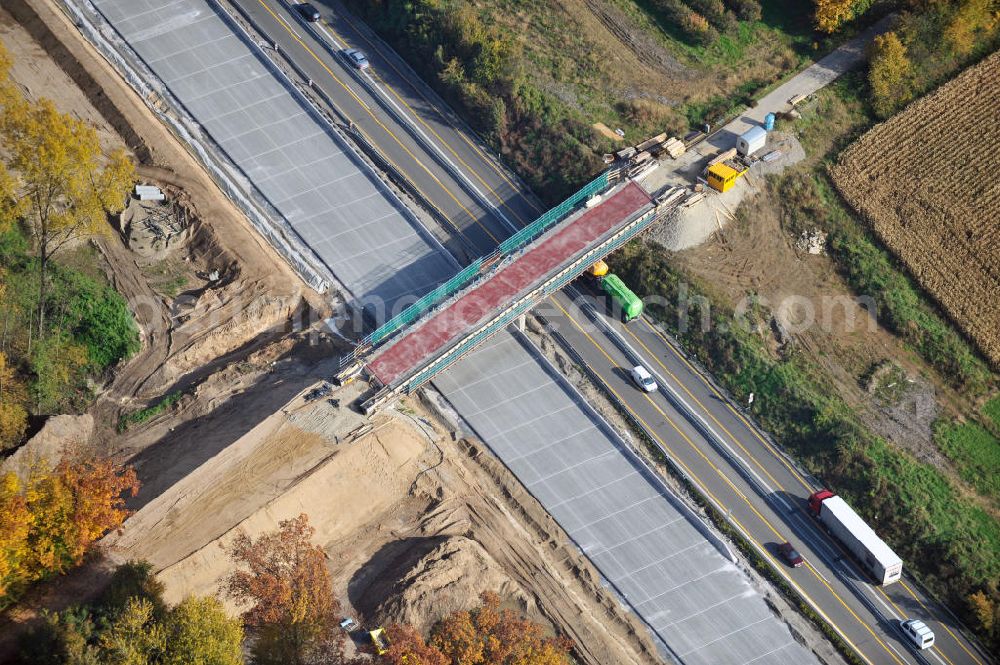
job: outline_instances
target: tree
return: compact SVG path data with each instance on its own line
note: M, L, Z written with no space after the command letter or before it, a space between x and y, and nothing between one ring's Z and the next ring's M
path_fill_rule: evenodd
M16 474L9 472L0 479L0 609L5 605L5 600L12 588L22 581L24 560L27 553L27 540L31 525L31 516L28 510L25 498L21 492L20 483Z
M991 29L996 19L991 10L991 0L964 0L952 16L943 33L944 41L960 56L968 55L974 49L977 32Z
M390 639L390 646L388 652L381 657L382 661L394 665L449 665L453 662L468 663L472 665L478 661L454 661L448 657L437 648L427 644L419 633L411 626L399 625L390 625L387 629L387 633Z
M113 615L122 611L130 598L143 598L153 605L153 617L161 621L169 611L163 598L164 586L154 575L151 563L144 561L129 561L116 568L107 586L101 595L97 605L103 613Z
M469 612L461 611L450 614L433 627L428 645L411 627L394 625L388 629L391 645L383 660L393 665L446 665L453 663L464 665L570 665L569 652L573 644L567 639L544 637L541 626L518 616L513 611L500 609L500 598L495 593L487 592L481 595L481 605Z
M154 607L147 599L133 597L128 600L124 609L114 620L108 629L102 632L98 641L102 652L102 661L108 665L151 665L159 662L160 655L166 650L166 634L163 626L154 620Z
M127 492L135 497L139 484L134 469L122 466L110 459L91 459L71 460L65 457L50 473L44 465L37 468L30 479L26 494L29 510L35 519L29 536L33 573L36 579L52 573L62 573L81 562L86 551L103 534L121 524L128 515L123 495Z
M238 665L243 662L242 651L243 630L239 620L228 617L219 601L213 598L188 597L170 611L165 623L166 646L162 661L163 665Z
M872 94L872 105L877 114L883 118L889 117L912 97L912 67L907 55L907 50L895 32L888 32L875 37L869 72L869 82Z
M37 464L23 485L13 473L5 474L0 485L0 606L10 603L27 584L54 574L62 573L81 562L85 553L100 536L121 524L129 513L125 508L123 494L137 492L138 482L134 470L109 460L94 459L70 460L66 458L53 470L43 463Z
M506 609L500 610L500 596L491 592L484 592L481 597L482 606L469 613L461 612L454 613L440 622L432 631L431 643L454 662L489 665L570 665L568 655L573 643L565 639L544 637L541 626L525 619ZM461 660L468 657L474 660Z
M0 137L7 168L16 174L16 188L25 204L24 220L31 232L38 255L39 283L37 310L37 332L39 339L44 337L45 300L49 260L61 248L75 239L105 231L107 214L124 208L125 192L134 179L134 167L122 149L103 157L95 129L84 122L58 111L50 100L28 101L8 91L0 95Z
M43 611L42 621L23 633L19 641L19 653L16 662L26 665L106 665L99 648L95 643L99 635L97 623L90 609L85 607L71 607L61 612L53 613Z
M26 396L24 388L18 378L14 368L8 364L7 355L0 350L0 451L16 446L21 440L27 425L27 411L24 406ZM3 295L3 286L0 284L0 299ZM4 272L0 269L0 279Z
M315 530L308 525L308 517L303 513L298 518L281 521L277 532L262 535L255 540L244 534L237 537L230 550L233 561L247 568L235 571L226 581L225 587L232 598L251 607L243 614L244 621L259 633L254 648L254 660L258 663L278 663L305 664L335 634L339 605L332 595L332 587L322 548L310 543Z
M815 8L814 17L816 28L822 32L833 33L844 23L854 18L854 6L857 0L815 0Z

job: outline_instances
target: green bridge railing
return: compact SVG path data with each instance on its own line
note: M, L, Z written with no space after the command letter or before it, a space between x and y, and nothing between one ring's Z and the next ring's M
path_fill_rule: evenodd
M428 312L471 284L481 274L508 256L528 245L561 220L581 203L595 194L604 191L610 184L610 171L606 171L566 199L502 242L494 252L473 262L451 278L420 298L401 312L384 323L358 343L355 350L341 361L342 368L357 359L359 352L365 353L381 343L398 331L415 322Z

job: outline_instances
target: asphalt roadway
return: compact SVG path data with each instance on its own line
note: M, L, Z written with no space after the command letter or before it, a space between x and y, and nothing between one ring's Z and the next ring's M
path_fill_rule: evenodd
M659 446L783 576L850 643L871 663L939 663L952 665L989 662L989 658L962 636L955 620L945 610L925 596L909 578L885 587L875 585L835 540L828 536L806 510L806 497L822 485L802 471L753 425L745 412L735 406L711 380L694 366L662 331L643 317L625 325L607 311L604 301L582 283L560 293L534 310L572 347L608 392L616 396ZM930 624L936 635L936 646L924 652L914 651L900 638L898 620L917 617ZM660 389L655 395L641 392L630 380L627 370L638 363L650 369ZM806 560L803 567L793 570L778 556L777 545L790 540Z
M614 392L705 493L720 505L775 566L870 663L986 663L988 658L962 637L952 619L908 581L882 589L869 584L832 539L819 530L802 509L802 499L816 485L803 475L751 426L739 412L647 322L641 319L624 328L613 321L587 332L587 315L573 310L565 294L560 294L545 314L610 391ZM340 10L334 13L326 2L316 2L325 19L315 33L277 0L233 0L261 24L267 34L333 99L348 121L357 124L433 204L468 245L485 253L500 239L541 213L541 208L521 184L488 154L409 68L363 26ZM937 646L929 652L915 653L900 641L893 619L915 616L929 621L937 636ZM662 393L651 396L639 392L629 383L622 369L632 366L636 357L658 376ZM798 570L787 570L774 553L774 544L792 539L809 564ZM373 65L363 74L346 65L336 52L342 45L363 48Z
M777 619L735 564L731 550L692 513L593 408L521 333L505 331L432 380L467 423L538 500L593 563L618 596L644 620L670 662L691 665L741 664L772 665L819 663L816 657L795 640L787 626Z
M334 101L343 120L360 128L418 191L452 239L463 239L465 253L453 243L443 242L464 263L492 250L501 241L545 211L519 180L465 130L458 119L432 91L423 85L407 64L363 25L340 10L336 14L323 2L315 2L325 18L321 23L304 23L284 0L230 0L250 16L269 41L274 41L285 55L292 58L318 88ZM362 48L372 65L362 72L346 62L338 51L348 46Z
M955 620L908 579L885 588L872 585L840 547L804 512L804 498L819 485L796 469L705 376L689 363L671 342L643 318L626 327L602 315L602 326L576 310L564 291L540 309L603 381L683 468L705 495L715 500L780 573L869 663L936 663L951 665L990 662L989 657L962 635ZM330 40L325 46L280 0L233 0L256 17L271 21L269 30L285 31L287 45L301 65L313 60L317 79L327 76L331 97L364 122L364 115L376 115L392 132L384 132L378 147L402 164L401 143L414 133L404 125L409 117L434 143L411 146L424 166L438 175L427 183L416 170L412 176L429 197L447 207L447 198L466 196L470 206L478 203L482 218L458 228L470 244L486 252L511 221L519 226L541 212L534 198L487 154L446 107L395 53L337 4L323 0L314 2L324 16L318 34ZM335 54L341 46L362 48L372 63L371 76L406 111L406 115L378 115L381 102L371 94L373 89ZM927 621L935 631L937 644L927 652L915 651L902 641L895 621L915 617ZM636 390L623 371L637 359L657 375L662 393L651 397ZM470 195L468 184L456 184L452 171L427 154L444 151L461 170L460 180L476 182L482 192L493 194L493 207ZM790 571L776 554L776 544L791 540L807 560L807 566ZM451 189L447 196L436 192L437 181ZM480 224L492 229L492 236L475 231ZM851 42L847 59L853 58L858 46ZM802 74L812 82L814 69ZM357 97L365 101L365 108L357 107Z

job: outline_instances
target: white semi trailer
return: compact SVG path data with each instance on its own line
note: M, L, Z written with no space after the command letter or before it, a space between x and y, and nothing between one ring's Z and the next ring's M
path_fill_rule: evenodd
M895 582L900 578L902 570L902 560L891 549L842 498L830 491L824 489L811 495L809 499L809 509L827 528L855 557L862 565L879 583L885 585Z

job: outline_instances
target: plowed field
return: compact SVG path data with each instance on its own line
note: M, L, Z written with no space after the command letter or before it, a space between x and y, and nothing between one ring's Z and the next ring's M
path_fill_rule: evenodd
M1000 128L996 114L1000 104L1000 53L995 53L925 98L919 100L888 121L871 129L844 152L831 173L844 198L868 220L882 240L906 265L912 274L995 364L1000 366Z

